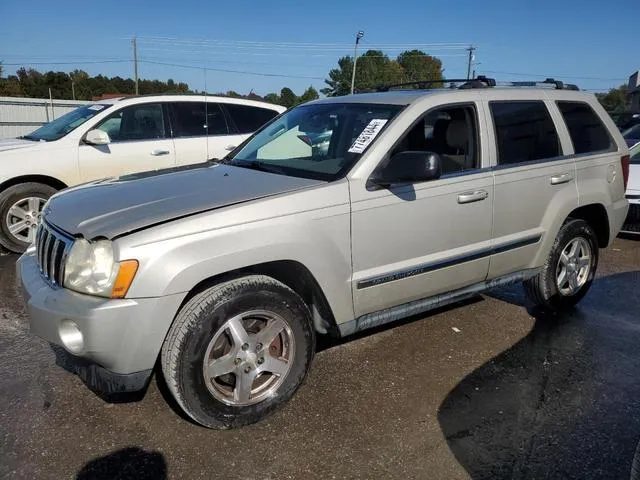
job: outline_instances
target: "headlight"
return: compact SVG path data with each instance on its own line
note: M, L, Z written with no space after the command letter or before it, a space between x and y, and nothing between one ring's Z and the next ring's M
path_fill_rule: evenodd
M137 270L138 263L134 260L122 262L115 262L112 245L109 240L100 240L93 243L83 239L78 239L74 243L66 261L65 270L64 286L77 292L112 298L123 298L129 287Z

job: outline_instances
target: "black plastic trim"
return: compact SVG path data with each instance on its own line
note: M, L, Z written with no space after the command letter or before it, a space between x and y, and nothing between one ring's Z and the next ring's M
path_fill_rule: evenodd
M120 393L135 392L144 390L147 386L152 374L152 369L126 374L120 374L112 372L96 364L76 365L76 373L90 389L102 394L108 395Z
M487 257L491 255L503 253L507 251L538 243L543 236L537 235L491 247L486 248L467 254L452 257L443 261L427 263L406 269L398 270L391 273L369 278L358 282L356 286L358 290L367 288L429 272Z

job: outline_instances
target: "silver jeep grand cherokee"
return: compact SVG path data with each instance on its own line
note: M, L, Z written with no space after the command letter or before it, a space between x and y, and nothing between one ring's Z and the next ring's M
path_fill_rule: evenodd
M223 160L197 166L101 181L67 190L49 199L35 244L17 261L33 333L90 362L77 371L91 388L107 393L144 390L157 362L176 401L194 421L211 428L233 428L258 421L289 399L302 383L313 359L316 334L347 335L475 295L498 285L523 281L530 301L543 309L562 310L574 306L586 293L595 277L599 249L611 245L629 209L624 195L629 159L625 142L594 96L553 81L546 88L498 87L492 79L480 78L456 88L380 92L324 99L299 106L276 118Z

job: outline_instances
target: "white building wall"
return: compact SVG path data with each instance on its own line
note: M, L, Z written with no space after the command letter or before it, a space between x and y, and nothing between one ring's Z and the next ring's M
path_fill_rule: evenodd
M0 139L9 138L13 138L30 133L42 125L65 114L81 105L85 105L91 102L86 101L56 100L28 98L0 97Z

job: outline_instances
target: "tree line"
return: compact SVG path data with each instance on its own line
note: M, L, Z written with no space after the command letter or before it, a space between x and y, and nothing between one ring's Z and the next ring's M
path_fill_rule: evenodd
M83 70L75 70L70 73L50 71L42 73L32 68L23 68L17 70L16 74L5 77L0 74L0 96L5 96L39 98L49 98L49 88L53 98L62 99L91 100L104 94L135 94L135 82L132 78L108 77L103 75L91 76ZM166 81L139 79L139 94L178 93L187 93L189 89L188 84L181 82L175 82L172 78Z
M83 70L76 70L67 73L54 71L40 72L32 68L19 68L15 75L4 76L1 63L0 65L0 96L36 98L48 98L50 88L52 97L58 99L72 99L89 101L105 94L116 94L131 95L135 94L135 82L132 78L112 77L101 75L91 76ZM279 93L270 93L262 97L252 92L244 95L232 90L214 94L216 95L270 102L290 108L298 104L319 98L319 93L314 87L310 86L299 97L288 87L283 87ZM184 93L197 93L190 89L187 83L181 82L176 83L172 78L165 81L140 79L138 83L139 94Z
M82 70L75 70L71 72L40 72L32 68L19 68L15 75L4 76L2 66L0 62L0 96L48 98L50 88L53 98L64 99L91 100L104 94L118 94L131 95L135 93L135 82L132 78L110 77L102 75L92 76ZM442 80L444 71L441 60L420 50L412 50L403 52L393 59L380 50L369 50L358 56L355 80L355 91L360 92L373 90L382 85L429 80ZM319 98L319 93L312 85L299 96L289 87L282 88L279 93L269 93L263 96L250 92L244 95L232 90L216 94L226 96L264 101L289 107ZM339 96L349 94L354 65L352 56L344 56L338 59L337 67L330 70L325 81L326 87L319 91L326 96ZM193 93L186 82L175 82L172 78L166 81L141 79L139 85L139 94L180 93ZM610 112L620 112L628 108L627 86L622 86L610 89L607 93L596 94L603 106ZM431 88L440 87L441 83L433 83Z

